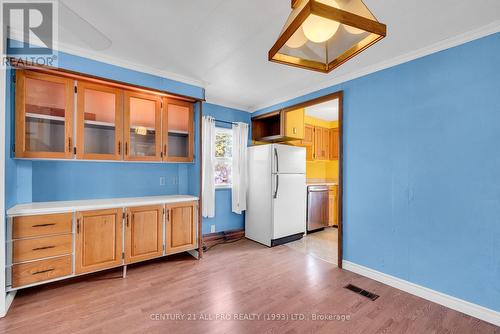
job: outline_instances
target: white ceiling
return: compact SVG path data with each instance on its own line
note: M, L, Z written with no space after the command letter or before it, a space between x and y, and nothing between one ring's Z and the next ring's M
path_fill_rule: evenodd
M338 103L340 102L336 99L308 107L305 108L305 114L312 117L327 121L337 121L339 118L339 107Z
M378 68L382 68L407 59L409 54L424 54L423 49L431 50L438 43L469 32L487 29L488 33L500 31L500 0L422 0L418 1L402 0L364 0L378 20L388 25L388 37L330 74L322 74L273 63L267 61L268 51L275 41L290 11L290 0L148 0L134 1L112 0L64 0L67 6L102 32L112 42L103 50L94 50L86 44L81 36L89 33L89 29L73 27L74 32L62 31L59 36L62 50L77 51L84 56L137 67L174 79L206 87L207 101L251 111L327 86Z

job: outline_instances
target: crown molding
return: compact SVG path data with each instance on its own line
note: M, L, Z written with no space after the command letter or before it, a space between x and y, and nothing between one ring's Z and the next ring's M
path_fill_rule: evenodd
M321 82L321 83L310 88L304 89L280 98L274 99L251 108L249 109L254 112L282 103L284 103L292 99L303 96L316 91L333 86L364 76L405 63L420 58L457 46L500 32L500 19L484 26L430 45L426 47L410 52L376 64L365 67L357 71Z
M144 65L107 55L103 55L89 50L63 43L58 43L58 51L93 60L117 66L136 71L161 77L167 79L191 85L197 86L201 88L205 88L206 82L194 79L168 71L155 68L150 66Z
M54 49L58 52L63 52L72 55L124 68L137 71L143 73L158 76L167 79L203 88L208 84L202 80L198 80L174 73L149 66L107 55L104 55L98 52L65 43L58 41L54 41L55 47ZM23 33L17 30L10 30L10 38L21 42L24 38ZM32 43L34 45L39 45L38 43Z
M242 104L238 104L227 100L222 98L214 97L210 96L207 91L207 95L205 98L207 103L214 104L225 107L249 113L250 113L254 112L247 106Z

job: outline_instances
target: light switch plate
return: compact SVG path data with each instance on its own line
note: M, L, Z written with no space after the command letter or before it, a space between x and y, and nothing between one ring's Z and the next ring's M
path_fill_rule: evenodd
M166 177L162 176L160 178L160 186L164 186L165 184L165 178Z
M215 233L215 224L211 224L213 225L210 225L210 231L211 233Z

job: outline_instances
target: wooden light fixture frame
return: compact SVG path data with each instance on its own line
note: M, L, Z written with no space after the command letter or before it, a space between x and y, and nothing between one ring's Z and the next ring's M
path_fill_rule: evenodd
M315 0L307 0L306 4L296 17L282 33L276 42L270 50L268 56L268 60L274 62L291 66L308 69L324 73L328 73L341 65L379 41L385 37L387 33L387 28L385 24L336 8L326 5ZM277 53L301 26L310 15L315 15L341 23L371 33L371 35L354 45L340 56L327 64L320 62ZM291 0L292 10L300 4L301 0Z

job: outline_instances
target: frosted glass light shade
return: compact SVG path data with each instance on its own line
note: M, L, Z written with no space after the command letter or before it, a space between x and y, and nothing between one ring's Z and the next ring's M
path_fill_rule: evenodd
M341 23L316 15L312 14L304 21L303 26L304 33L307 38L311 41L316 43L320 43L325 42L331 38L337 31ZM321 2L335 8L339 8L338 3L334 0L323 0L319 2Z

